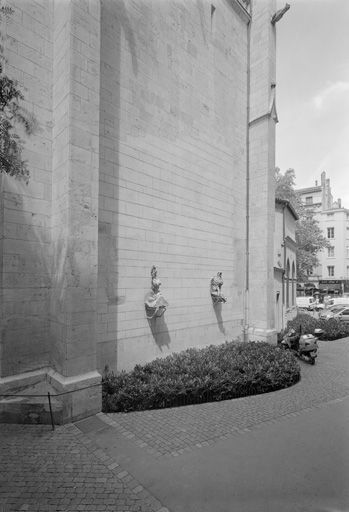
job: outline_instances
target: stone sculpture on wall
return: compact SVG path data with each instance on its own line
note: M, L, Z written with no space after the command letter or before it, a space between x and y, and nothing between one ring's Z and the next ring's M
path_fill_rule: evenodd
M225 303L227 300L225 296L221 293L221 288L223 284L222 273L223 272L218 272L216 276L214 276L211 280L210 287L210 291L213 302L214 305L221 302Z
M168 307L168 303L165 299L160 291L161 281L157 277L157 270L155 266L152 266L151 273L151 291L146 294L145 301L146 316L149 319L162 316Z

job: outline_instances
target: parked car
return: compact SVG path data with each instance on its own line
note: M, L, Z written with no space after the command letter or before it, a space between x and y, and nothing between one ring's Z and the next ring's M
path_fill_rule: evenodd
M349 323L349 307L346 307L344 310L340 311L339 312L335 314L338 319L346 323Z
M348 299L347 303L343 304L333 304L324 308L327 310L337 310L342 309L348 307L349 307L349 301Z
M346 305L335 305L327 309L320 313L320 318L327 320L331 318L336 318L344 322L349 323L349 306L348 304Z
M335 297L332 299L333 303L333 305L348 305L349 303L349 297L345 296L340 296L342 297Z
M308 309L312 311L319 311L324 309L325 307L325 305L324 304L319 302L320 301L316 301L310 305Z
M332 306L327 306L324 310L320 312L319 317L320 318L326 319L328 317L332 317L332 314L341 310L345 308L347 306L343 305L330 305ZM349 303L348 306L349 308Z
M297 307L301 309L305 309L309 310L312 309L312 308L315 303L315 298L312 296L300 296L296 297L296 303Z
M324 298L323 296L323 303L325 308L329 308L327 307L334 305L334 301L333 297L329 296L325 296Z

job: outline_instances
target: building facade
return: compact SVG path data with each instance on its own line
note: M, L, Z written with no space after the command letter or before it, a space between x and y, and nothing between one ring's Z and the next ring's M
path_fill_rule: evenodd
M106 368L116 371L193 346L202 346L238 338L276 341L273 276L275 132L275 25L270 21L276 9L276 0L254 0L232 0L215 2L167 2L108 0L40 0L24 2L13 0L14 14L7 23L7 72L25 86L26 107L37 116L40 130L25 143L30 172L29 185L1 174L1 240L0 244L2 329L0 343L0 389L10 390L41 378L60 391L70 391L67 418L78 418L100 409L100 376ZM147 318L144 300L152 286L151 268L156 266L163 296L169 305L162 317ZM211 279L218 271L222 272L227 303L213 306L209 290Z
M330 247L321 252L319 256L320 265L313 274L318 278L320 292L332 294L341 294L349 291L349 210L345 208L338 208L334 207L317 214L316 217L323 231L324 235L330 243Z
M302 189L298 190L303 203L306 208L312 210L315 214L314 218L318 221L324 236L331 245L319 253L319 266L313 270L309 280L319 289L320 293L339 294L349 290L349 210L341 206L341 199L334 201L331 191L330 180L326 178L326 172L321 173L321 185L310 188Z
M275 326L278 333L284 330L287 325L287 321L292 319L297 314L296 299L297 278L296 267L296 241L295 237L296 223L298 216L291 204L287 200L275 199L275 221L274 244L274 277L275 309Z
M331 209L333 204L333 199L330 182L330 179L326 177L326 173L324 170L321 175L320 185L316 179L315 186L301 189L298 189L297 191L305 208L312 211L316 213L324 210Z

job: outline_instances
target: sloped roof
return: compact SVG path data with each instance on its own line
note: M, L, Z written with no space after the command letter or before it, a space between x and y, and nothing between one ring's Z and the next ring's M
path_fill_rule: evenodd
M320 186L315 186L306 188L298 189L295 191L299 194L312 193L316 192L320 192L322 191L322 187Z
M296 220L300 219L299 218L299 217L291 203L287 200L279 198L275 198L275 203L277 203L287 207L290 211L295 219Z

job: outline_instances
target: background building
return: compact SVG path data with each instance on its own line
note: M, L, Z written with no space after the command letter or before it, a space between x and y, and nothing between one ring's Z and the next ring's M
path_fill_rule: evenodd
M297 276L296 273L296 241L295 237L296 223L298 216L291 204L287 200L275 199L275 221L274 244L274 282L275 304L275 323L277 332L281 332L287 326L287 321L293 318L297 314L296 299Z
M276 341L273 292L273 279L275 111L275 26L270 21L276 9L276 0L254 0L252 24L249 0L206 2L135 0L71 1L12 1L15 13L7 25L7 71L26 87L26 105L37 116L41 129L25 144L31 175L29 186L7 176L1 176L1 220L0 271L2 326L0 344L0 392L42 380L61 391L83 390L66 396L65 417L78 418L100 409L100 374L107 368L116 371L193 346L203 346L239 337ZM143 301L151 286L150 271L156 265L163 295L170 305L163 317L148 321ZM228 303L214 308L209 291L210 279L221 270Z
M320 291L327 292L331 294L336 293L340 294L345 291L349 291L348 285L349 283L349 210L343 207L338 208L334 205L332 209L324 211L318 214L320 224L324 233L331 245L330 247L321 252L319 257L320 265L315 273L318 277Z
M320 264L313 272L309 279L322 293L339 294L345 291L349 291L349 210L343 207L340 199L333 201L330 184L330 180L326 178L326 172L321 173L321 185L317 187L317 181L315 187L298 190L303 203L306 208L313 209L315 213L315 217L324 235L332 245L318 254Z
M317 212L332 208L333 200L330 183L330 179L326 178L326 173L324 170L321 175L321 180L319 185L317 180L314 187L310 187L297 190L297 192L300 196L303 204L305 208L315 212Z

